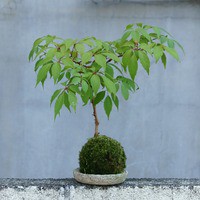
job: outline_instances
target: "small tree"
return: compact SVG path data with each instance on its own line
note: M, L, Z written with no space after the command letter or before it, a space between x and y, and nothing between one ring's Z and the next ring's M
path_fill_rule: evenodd
M94 136L98 136L99 132L98 130L99 122L96 107L99 103L103 101L104 109L108 119L114 105L119 108L119 101L118 96L120 91L126 101L129 97L129 93L138 89L138 85L134 81L140 64L149 75L150 71L150 59L154 58L157 64L160 59L165 69L167 60L166 52L179 62L179 57L175 47L176 45L183 50L183 47L167 32L164 29L154 26L139 24L129 24L126 28L121 38L114 41L103 41L90 36L79 40L75 39L64 39L54 36L48 35L37 39L34 43L29 55L29 60L38 60L35 64L35 71L37 74L36 86L40 83L43 85L48 76L54 80L54 84L58 84L62 87L56 90L51 97L50 104L55 100L54 111L54 119L59 114L62 107L65 106L69 111L73 110L76 111L77 101L77 96L80 96L83 102L83 105L92 104L93 112L95 123L95 131Z

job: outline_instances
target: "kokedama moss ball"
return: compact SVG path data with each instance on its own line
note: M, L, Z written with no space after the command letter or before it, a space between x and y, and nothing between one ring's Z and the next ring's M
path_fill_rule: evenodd
M80 152L79 157L80 171L81 173L92 174L115 174L122 173L126 167L126 156L123 148L119 142L109 137L103 135L99 135L99 136L89 139L87 143L83 146Z

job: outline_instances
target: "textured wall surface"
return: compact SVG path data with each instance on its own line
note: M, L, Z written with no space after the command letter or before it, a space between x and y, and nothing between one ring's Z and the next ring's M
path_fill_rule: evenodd
M136 81L141 89L131 96L127 103L122 98L119 111L114 110L108 122L101 105L97 107L100 121L100 132L119 140L124 147L127 154L127 168L130 177L159 177L200 178L200 89L199 43L200 31L200 1L150 2L143 3L124 2L112 3L112 1L96 3L88 0L61 0L57 1L49 0L36 0L32 1L20 0L1 0L0 5L0 145L0 177L35 178L59 178L72 177L72 170L78 166L78 154L81 147L94 132L92 111L90 106L83 107L79 106L76 114L64 110L54 124L53 115L53 109L49 105L50 98L55 88L50 80L43 90L41 86L34 88L36 75L33 71L34 63L28 63L27 57L33 42L36 38L47 34L51 34L66 38L71 37L78 38L93 35L101 39L110 40L120 37L125 26L129 23L141 22L161 26L174 35L176 39L182 43L186 52L185 58L181 53L182 63L176 63L171 57L167 64L167 70L163 69L162 65L152 66L149 78L141 68Z
M53 179L39 180L19 180L13 179L11 180L7 179L1 180L0 178L0 199L3 200L92 200L135 200L195 200L200 199L200 184L199 180L189 180L167 179L156 180L152 179L129 179L124 183L118 186L106 186L102 187L98 186L89 186L80 184L72 180L68 179L57 180Z

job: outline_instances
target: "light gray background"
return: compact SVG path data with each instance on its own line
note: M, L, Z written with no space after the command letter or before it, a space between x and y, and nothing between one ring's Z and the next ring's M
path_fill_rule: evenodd
M101 106L98 106L100 125L100 132L119 140L124 147L127 155L127 168L130 177L154 177L200 178L200 63L200 1L189 1L152 2L147 1L135 3L128 0L113 4L111 0L107 3L97 0L98 4L88 0L61 0L57 1L49 0L1 0L0 5L0 177L39 178L59 178L72 177L72 170L78 166L78 154L81 147L94 132L92 111L90 106L83 107L79 106L76 114L71 114L64 110L54 124L53 115L53 109L49 105L49 100L55 88L50 80L43 90L41 86L34 88L36 75L33 70L34 63L28 63L27 57L33 42L37 38L49 34L57 35L66 38L71 37L76 38L88 36L94 36L101 39L110 40L120 37L125 26L129 23L141 22L153 25L161 26L173 34L177 40L183 44L186 52L186 56L181 55L182 63L177 63L170 57L165 71L161 64L152 66L149 78L144 71L140 70L136 80L141 89L131 96L128 102L121 99L120 110L112 113L109 122L107 119Z

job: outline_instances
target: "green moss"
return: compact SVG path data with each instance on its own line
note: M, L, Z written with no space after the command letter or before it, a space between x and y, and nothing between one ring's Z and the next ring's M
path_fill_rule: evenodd
M90 174L113 174L122 173L126 167L126 156L123 148L119 142L113 139L103 135L102 136L100 135L101 136L94 137L88 140L88 141L82 148L79 155L80 172Z

